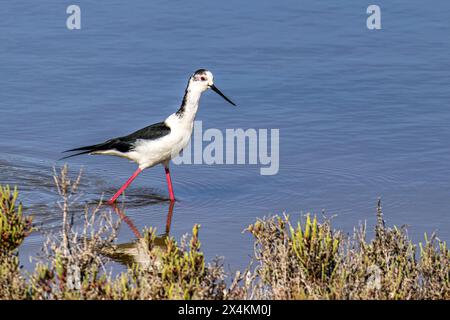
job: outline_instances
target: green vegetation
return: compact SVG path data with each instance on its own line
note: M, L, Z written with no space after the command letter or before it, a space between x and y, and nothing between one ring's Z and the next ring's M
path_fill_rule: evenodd
M321 222L314 216L307 215L296 225L291 224L289 216L285 215L259 219L245 230L254 237L254 261L245 271L230 275L224 272L220 259L206 264L201 248L198 225L194 225L190 238L184 237L178 243L173 237L157 237L154 228L143 230L143 237L130 247L115 244L119 223L111 212L100 205L84 210L84 225L78 228L72 224L72 205L77 199L76 195L81 177L71 180L68 176L68 171L65 167L54 176L57 189L62 198L60 205L63 223L60 232L49 237L44 247L44 255L30 274L21 271L18 256L19 246L32 230L31 219L22 215L22 205L17 203L18 192L7 187L0 187L0 299L450 299L450 252L445 243L433 235L417 246L410 241L404 228L390 228L385 225L380 202L377 207L377 221L373 239L367 241L365 225L360 225L350 236L333 229L329 220ZM120 250L126 250L140 257L133 263L129 263L126 271L114 276L106 273L105 263Z
M19 270L20 269L17 249L26 237L32 230L31 225L32 219L28 217L23 217L22 212L22 205L17 203L18 193L16 188L12 193L9 187L4 187L0 185L0 287L1 289L0 298L21 299L25 297L26 284Z
M377 209L378 222L375 228L375 238L369 241L366 238L366 227L362 226L355 230L351 237L345 236L340 231L331 231L330 222L318 223L317 218L308 215L304 224L298 224L295 229L290 223L288 216L271 218L258 221L247 229L255 236L256 246L255 254L259 263L257 273L262 283L267 289L267 298L280 299L450 299L450 252L445 243L437 239L434 234L430 239L425 234L425 242L419 244L420 250L409 240L405 228L387 228L382 216L381 205L379 201Z
M31 231L31 225L32 219L29 217L24 218L22 214L22 205L17 203L18 193L16 188L12 193L9 186L4 187L0 185L0 254L6 252L13 251L22 243L25 238Z

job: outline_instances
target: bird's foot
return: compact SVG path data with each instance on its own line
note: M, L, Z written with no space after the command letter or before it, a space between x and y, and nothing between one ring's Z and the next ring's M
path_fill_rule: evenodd
M111 206L115 206L116 202L116 200L114 199L110 199L106 204Z

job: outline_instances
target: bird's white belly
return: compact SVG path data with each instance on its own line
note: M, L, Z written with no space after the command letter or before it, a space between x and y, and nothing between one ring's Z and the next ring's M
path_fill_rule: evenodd
M141 169L148 168L157 165L157 164L166 162L177 156L189 142L192 131L191 127L190 130L172 130L171 133L161 138L154 140L138 140L135 145L135 149L129 153L129 158L138 163Z

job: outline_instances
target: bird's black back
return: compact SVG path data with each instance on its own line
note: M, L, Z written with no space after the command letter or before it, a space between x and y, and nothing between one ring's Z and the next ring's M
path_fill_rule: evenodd
M85 154L97 151L116 150L125 153L130 151L134 148L136 141L141 140L155 140L168 135L171 131L170 127L167 126L165 122L159 122L146 127L136 131L126 136L111 139L105 142L99 144L72 149L63 152L67 152L82 151L82 152L63 158L63 159L83 154Z

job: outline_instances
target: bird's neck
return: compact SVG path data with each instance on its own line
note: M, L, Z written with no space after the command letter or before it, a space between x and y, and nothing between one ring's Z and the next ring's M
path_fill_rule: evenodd
M181 106L180 107L176 114L180 120L190 122L194 122L196 114L198 110L199 102L202 92L198 90L191 90L188 85L185 91Z

